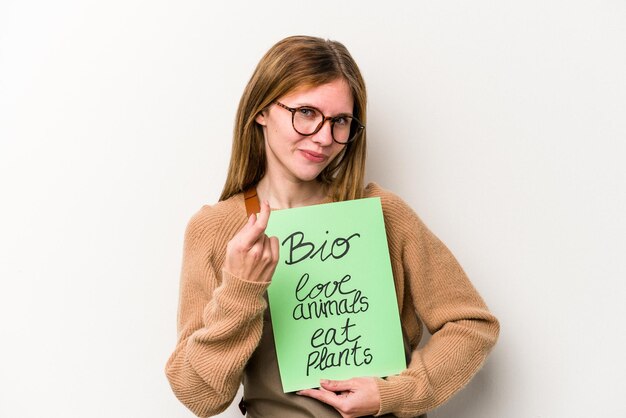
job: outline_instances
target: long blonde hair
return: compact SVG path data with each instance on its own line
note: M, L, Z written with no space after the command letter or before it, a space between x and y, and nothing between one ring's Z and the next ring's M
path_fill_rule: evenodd
M240 100L235 122L231 159L225 184L220 199L224 200L257 184L265 174L266 162L263 131L255 119L258 114L280 97L302 86L315 87L342 78L349 85L354 101L353 115L364 124L366 123L366 90L364 81L357 65L344 45L338 42L310 36L292 36L279 41L261 59L248 83ZM366 134L364 130L356 140L348 143L335 159L319 174L318 180L329 187L330 194L336 200L356 199L362 196L365 167L366 147Z

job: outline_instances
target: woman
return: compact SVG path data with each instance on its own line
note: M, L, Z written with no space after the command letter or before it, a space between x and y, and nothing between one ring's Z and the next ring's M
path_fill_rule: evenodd
M333 417L388 416L415 417L441 404L466 384L479 369L498 336L499 325L446 247L425 227L417 216L400 198L374 184L363 187L366 145L366 87L356 64L342 43L297 35L278 42L262 58L244 92L238 108L230 166L219 204L203 207L190 220L185 235L178 323L178 343L166 366L167 377L177 397L198 416L216 415L230 405L242 380L244 385L244 406L249 417ZM320 387L287 394L282 393L265 294L278 260L278 241L264 234L271 208L282 209L366 197L381 197L408 364L401 374L384 378L358 377L344 381L321 381ZM244 191L251 197L246 202L262 201L259 215L247 215ZM423 348L417 349L424 323L433 336Z

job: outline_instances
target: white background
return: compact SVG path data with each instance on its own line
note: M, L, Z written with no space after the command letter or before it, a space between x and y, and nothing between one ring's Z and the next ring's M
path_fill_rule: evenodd
M465 390L429 416L437 418L626 416L623 380L626 371L624 318L626 227L626 1L394 1L233 2L147 0L1 1L0 6L0 417L190 417L190 413L173 397L162 368L175 345L175 323L183 233L187 221L200 205L217 201L226 174L235 108L247 80L262 54L279 39L292 34L310 34L343 41L359 64L369 87L369 178L404 197L456 255L502 324L502 336L487 364ZM232 408L222 417L240 417Z

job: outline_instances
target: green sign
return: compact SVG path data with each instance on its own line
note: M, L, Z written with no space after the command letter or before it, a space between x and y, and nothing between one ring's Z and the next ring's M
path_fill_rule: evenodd
M406 367L399 316L380 198L369 198L271 212L266 234L278 236L280 247L280 259L268 290L271 317L283 391L290 392L319 386L319 379L345 379L361 376L385 376L398 373Z

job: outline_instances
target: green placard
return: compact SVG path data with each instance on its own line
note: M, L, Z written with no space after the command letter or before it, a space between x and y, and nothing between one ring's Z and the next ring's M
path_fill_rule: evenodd
M359 376L385 376L398 373L406 367L399 316L380 198L369 198L271 212L266 234L278 236L280 247L280 258L268 292L272 323L281 379L284 392L290 392L306 388L319 387L319 379L346 379Z

